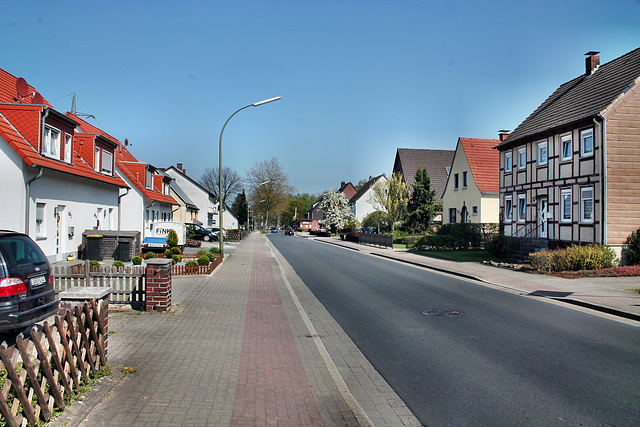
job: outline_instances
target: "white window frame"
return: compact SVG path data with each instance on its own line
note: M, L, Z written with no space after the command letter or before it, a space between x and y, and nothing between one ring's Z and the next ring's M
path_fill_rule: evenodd
M505 196L504 203L504 218L505 222L512 222L513 216L513 209L512 196Z
M518 148L517 152L518 156L518 170L522 170L526 169L526 147L520 147L522 148Z
M72 162L72 136L69 134L65 133L65 142L64 161L67 163L71 164Z
M100 166L101 158L101 150L98 146L94 147L94 170L99 173L100 173L101 169L101 164Z
M512 157L512 151L507 151L509 152L505 152L504 159L504 169L505 173L511 173L512 171L513 166Z
M47 157L55 159L60 161L60 149L61 131L58 129L48 125L45 125L45 132L43 136L43 145L42 154Z
M538 142L537 147L537 154L538 152L537 159L537 165L539 166L543 166L548 164L548 145L546 140ZM544 156L541 154L544 153Z
M101 173L107 175L112 176L113 174L113 153L107 150L102 149L101 162Z
M594 135L593 128L588 128L590 129L585 129L580 131L580 153L581 157L586 157L593 156L594 152ZM586 150L586 141L590 138L591 142L591 146L589 151Z
M560 153L561 161L567 161L572 159L573 155L572 138L572 133L560 136ZM569 154L567 155L565 154L567 150L564 147L568 147Z
M454 175L454 190L458 190L459 188L459 175L460 174L456 173Z
M46 214L45 209L47 204L38 202L36 204L35 225L36 223L36 238L46 238L46 220L45 222Z
M572 221L572 188L561 189L560 198L560 222L566 223ZM568 199L568 205L566 204Z
M468 175L467 171L463 171L462 174L462 188L465 189L466 189L468 185L468 181L467 177Z
M526 221L526 195L527 194L523 193L522 194L518 194L517 217L517 222L521 223Z
M580 190L580 213L581 223L594 223L594 186L588 187L582 187ZM590 211L590 217L586 218L586 212L585 203L589 200L591 204ZM590 193L590 197L586 197L585 193Z

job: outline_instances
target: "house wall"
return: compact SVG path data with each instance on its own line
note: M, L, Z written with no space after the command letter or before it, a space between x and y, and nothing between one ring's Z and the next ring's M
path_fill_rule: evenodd
M144 238L143 229L144 231L144 200L145 198L135 185L128 180L124 174L118 174L130 188L128 194L125 189L121 189L119 193L123 194L127 193L121 199L120 230L125 231L140 231L142 234L142 238Z
M176 184L189 198L198 208L197 219L202 222L204 227L217 226L218 221L216 218L218 214L217 209L217 204L212 201L208 193L185 177L183 175L172 169L167 169L165 172L174 179ZM227 220L226 215L223 220L226 224ZM222 224L228 229L231 228L226 225Z
M607 173L606 190L607 200L606 223L606 244L619 248L632 232L640 228L640 97L639 78L631 89L617 100L605 114L606 120L606 169Z
M116 230L118 213L118 187L49 170L45 170L44 175L32 183L29 203L30 207L29 234L38 244L51 262L66 260L67 255L76 254L82 242L82 234L86 229L107 230ZM37 227L37 216L38 204L43 205L43 227Z
M587 121L577 126L557 131L556 133L501 151L500 164L501 191L500 198L500 210L504 227L504 234L508 236L525 234L532 232L532 237L542 237L539 227L541 215L540 208L542 199L548 201L547 216L547 238L554 241L571 242L598 243L602 242L602 199L601 172L602 168L601 153L601 135L592 121ZM581 220L581 192L582 188L593 188L593 218L589 220ZM580 131L593 128L593 154L586 156L580 154ZM572 135L571 159L566 160L561 159L561 145L563 135ZM568 191L571 196L570 219L562 219L562 190ZM539 164L539 144L547 142L547 164ZM505 152L512 152L513 168L511 173L505 172ZM505 211L505 197L512 197L512 220L507 219ZM526 162L524 169L518 169L518 150L525 148ZM525 199L525 218L518 218L518 200L523 195Z
M493 194L483 194L480 201L479 214L480 219L479 223L492 223L496 224L499 222L500 210L500 198L498 193Z
M25 232L25 202L26 190L25 181L22 169L25 166L21 158L11 146L0 136L0 171L2 171L2 185L0 185L0 199L6 202L2 204L4 209L0 209L0 229L12 230L21 232ZM5 201L13 201L10 203Z

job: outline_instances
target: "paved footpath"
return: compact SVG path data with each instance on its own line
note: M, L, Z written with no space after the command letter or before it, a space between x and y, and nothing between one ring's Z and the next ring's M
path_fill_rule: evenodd
M82 401L74 403L52 426L158 426L201 425L226 426L419 426L418 421L337 324L263 234L253 233L211 275L186 278L173 277L173 309L169 312L138 313L134 312L110 314L109 359L114 375L104 379ZM135 369L135 373L123 374L124 367Z

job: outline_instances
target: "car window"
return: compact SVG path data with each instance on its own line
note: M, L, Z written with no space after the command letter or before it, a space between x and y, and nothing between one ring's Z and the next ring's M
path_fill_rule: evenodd
M25 265L39 264L46 263L47 259L37 245L30 239L24 236L9 236L0 239L0 248L6 261L9 272Z

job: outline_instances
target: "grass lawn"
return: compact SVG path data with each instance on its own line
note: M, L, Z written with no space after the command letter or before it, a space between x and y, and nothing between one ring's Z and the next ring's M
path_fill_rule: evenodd
M421 255L427 256L455 261L466 262L498 261L497 262L503 261L501 258L491 255L487 250L481 249L477 249L473 250L440 250L418 251L414 252Z

